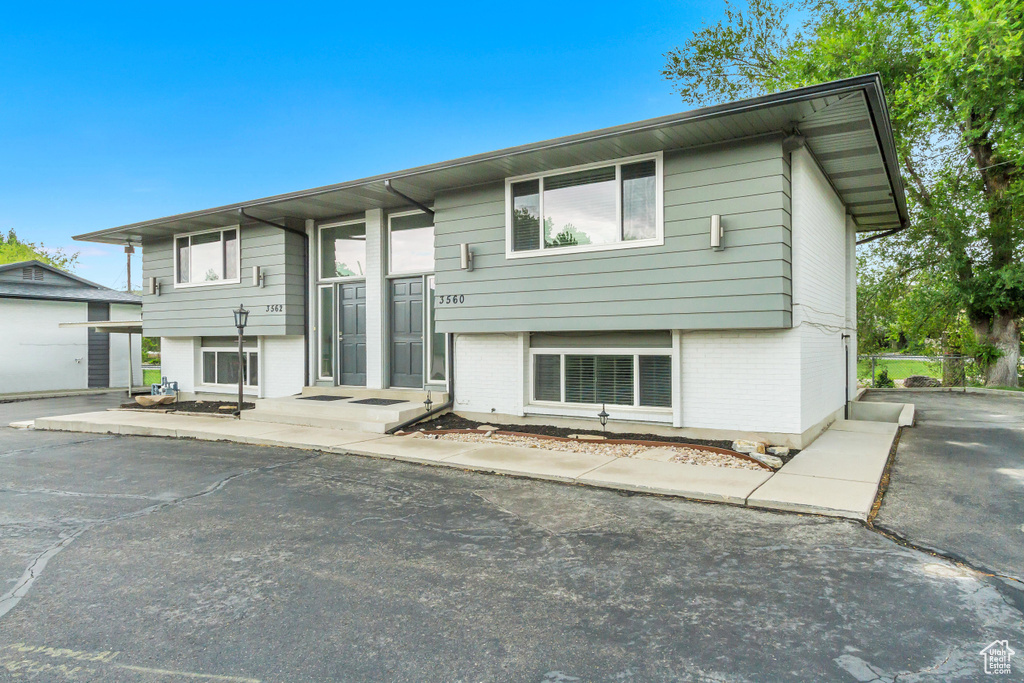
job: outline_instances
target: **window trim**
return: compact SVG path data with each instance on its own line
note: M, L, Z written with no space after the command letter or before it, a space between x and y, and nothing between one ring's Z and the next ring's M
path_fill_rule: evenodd
M664 245L664 190L663 151L556 169L530 174L505 178L505 259L535 258L563 254L573 254L645 247ZM609 166L615 166L617 183L616 200L617 213L620 231L622 227L622 192L621 165L648 160L655 160L656 201L655 212L655 237L642 240L620 240L612 243L583 245L564 247L545 247L543 238L538 249L519 251L513 251L512 232L512 185L523 181L540 180L539 199L541 230L543 230L544 196L543 179L551 176Z
M427 213L418 209L392 212L387 215L386 226L386 239L385 244L387 269L385 279L422 276L435 274L436 270L436 239L437 235L436 230L436 225L431 225L433 231L434 243L431 248L434 253L433 260L434 264L432 269L428 271L407 271L397 272L393 271L392 260L392 246L391 242L392 226L392 219L394 218Z
M237 348L233 349L226 347L206 347L199 344L199 364L198 373L200 380L196 385L202 388L212 389L237 388L237 383L227 384L205 382L205 352L229 352L237 355ZM249 355L253 353L257 354L257 370L261 380L263 375L262 356L262 346L261 339L257 338L256 348L242 348L246 359L247 368L249 363ZM260 384L256 384L243 384L243 389L249 389L259 392Z
M337 295L338 289L331 283L317 284L316 335L317 361L317 381L335 381L337 365L337 336L338 308ZM332 374L328 376L321 375L323 354L322 323L321 315L323 306L324 290L330 290L332 298L332 308L331 312L332 326L331 344L332 348Z
M364 225L364 243L368 240L368 227L366 217L341 221L334 221L317 226L317 234L316 251L318 264L317 265L317 278L318 282L328 283L343 282L366 279L366 274L340 277L324 277L322 270L323 263L322 252L322 230L326 228L332 228L363 223ZM368 249L366 249L364 244L364 259L368 258Z
M673 357L673 349L665 347L617 348L606 347L602 348L584 348L561 347L557 348L530 348L529 353L529 404L541 407L550 407L599 410L603 404L578 403L565 401L565 355L591 356L604 355L627 355L633 357L633 395L634 401L632 405L604 404L618 410L671 415L675 406L645 406L640 404L640 384L639 357L644 355ZM560 359L560 382L561 400L557 402L535 399L535 355L558 355Z
M237 284L241 284L241 256L242 250L241 225L235 225L216 228L175 234L172 239L173 273L173 285L174 289L185 288L191 288ZM236 272L238 276L233 279L224 279L212 281L182 283L178 282L178 253L177 242L179 238L188 237L216 232L221 233L235 229L237 242L236 257ZM221 244L225 242L222 235Z

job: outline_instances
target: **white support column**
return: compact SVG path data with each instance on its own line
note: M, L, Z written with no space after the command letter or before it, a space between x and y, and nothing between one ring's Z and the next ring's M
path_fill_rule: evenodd
M671 394L673 427L679 428L683 426L683 394L682 351L683 335L681 330L672 330L671 376L672 377Z
M307 256L308 269L306 286L307 290L306 298L307 306L306 314L307 346L306 352L308 361L306 371L307 383L313 385L318 377L318 366L317 343L319 331L318 326L318 304L316 283L317 277L319 253L314 219L306 219L304 227L307 237ZM260 357L262 363L262 353Z
M386 292L386 229L383 209L373 209L366 211L366 308L367 388L376 389L384 388L388 385L387 368L387 349L386 326L387 299Z

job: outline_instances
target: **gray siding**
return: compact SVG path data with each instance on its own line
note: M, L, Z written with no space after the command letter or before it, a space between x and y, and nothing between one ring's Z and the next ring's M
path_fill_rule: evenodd
M664 153L664 195L665 245L659 246L509 260L505 256L504 183L486 184L439 194L435 202L435 248L437 295L465 295L464 304L436 307L437 329L444 332L577 331L592 330L778 328L791 326L791 196L789 163L777 137ZM725 250L716 252L709 247L709 215L722 214ZM469 242L474 253L474 273L460 270L459 243Z
M143 241L143 278L156 277L161 283L160 296L143 294L143 329L146 336L236 336L232 313L241 303L250 311L246 335L302 335L304 330L303 255L304 242L301 236L267 226L243 226L240 232L241 246L241 283L184 288L174 288L173 255L173 238ZM260 265L266 273L265 287L261 288L252 285L252 266ZM267 306L284 305L283 312L268 312Z

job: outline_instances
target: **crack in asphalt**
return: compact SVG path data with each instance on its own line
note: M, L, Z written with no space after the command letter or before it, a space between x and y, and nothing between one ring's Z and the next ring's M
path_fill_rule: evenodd
M187 502L216 493L234 480L251 475L270 471L283 467L300 464L324 456L326 452L317 452L301 458L248 469L228 476L207 487L199 492L160 502L142 509L114 516L86 524L71 532L36 556L12 589L0 596L0 620L13 609L29 591L32 585L41 575L49 561L84 533L100 526L151 515L170 507L176 507Z
M67 497L103 498L122 499L155 500L168 500L164 497L138 494L100 493L95 493L71 491L42 488L26 489L10 487L1 487L0 494L5 492L19 494L40 494Z
M118 435L101 436L96 434L96 437L75 441L71 441L58 444L49 444L41 446L36 446L0 453L0 458L6 458L14 455L32 452L51 448L55 446L67 446L88 443L93 443L97 441L103 441L112 439Z

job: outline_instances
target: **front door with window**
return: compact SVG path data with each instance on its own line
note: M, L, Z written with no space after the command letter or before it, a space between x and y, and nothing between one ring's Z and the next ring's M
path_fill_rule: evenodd
M391 346L390 360L391 370L391 386L400 387L423 388L423 277L396 279L391 281L390 314Z
M339 315L338 334L339 364L338 384L361 386L366 385L366 286L363 282L338 285Z

